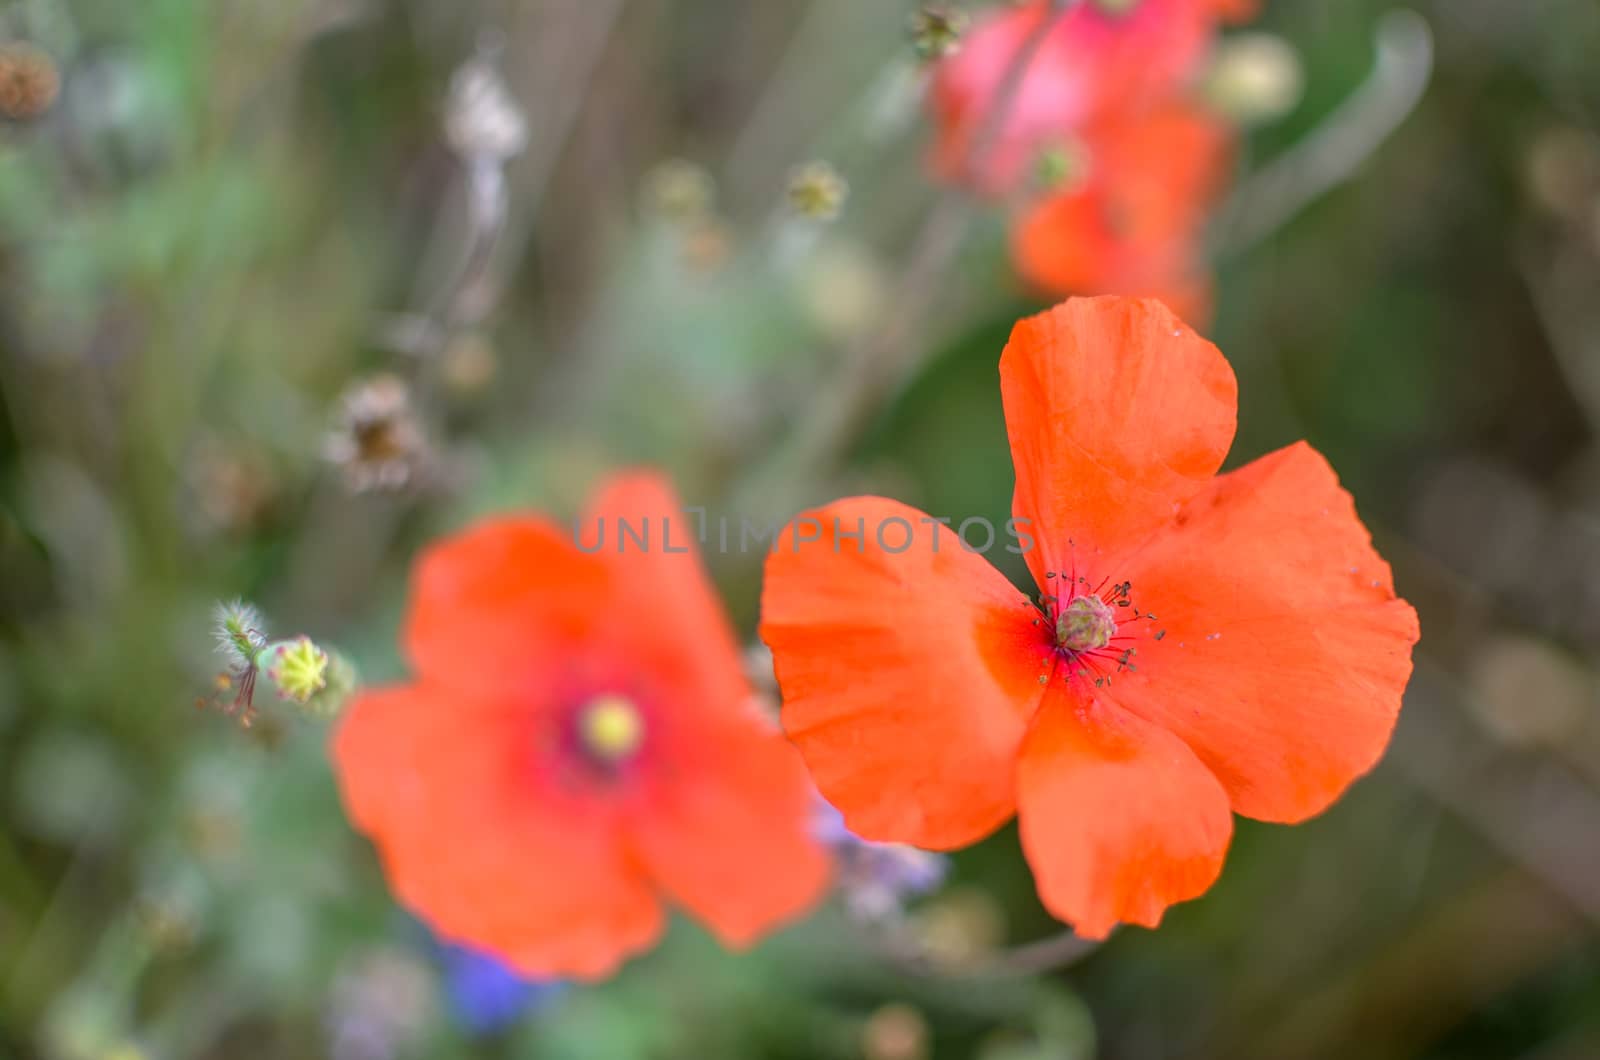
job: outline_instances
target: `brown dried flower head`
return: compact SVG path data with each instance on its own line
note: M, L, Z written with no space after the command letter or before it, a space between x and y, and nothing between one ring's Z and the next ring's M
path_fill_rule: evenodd
M325 456L343 469L348 486L355 491L394 490L413 484L427 464L428 448L423 430L413 410L409 389L402 379L384 373L353 385L342 397L338 424L325 445Z
M491 56L479 55L462 66L452 78L445 122L447 139L458 155L467 160L503 163L521 152L528 141L527 119Z
M32 45L21 43L0 44L0 116L13 121L30 121L39 118L53 105L60 91L60 75L56 65L49 55Z
M839 172L828 162L819 160L806 163L792 172L788 188L788 199L791 209L803 217L817 221L831 221L838 217L848 195L848 184Z

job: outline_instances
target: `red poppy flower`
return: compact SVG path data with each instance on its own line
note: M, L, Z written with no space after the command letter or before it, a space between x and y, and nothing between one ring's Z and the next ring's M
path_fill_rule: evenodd
M947 179L970 180L991 194L1012 187L1042 150L1066 139L1110 111L1133 111L1168 96L1195 76L1211 44L1219 20L1247 18L1253 5L1247 0L1081 0L1063 14L1032 57L1001 128L975 173L963 172L975 133L981 128L1019 52L1049 13L1047 0L1036 0L1021 6L997 10L979 22L962 40L960 49L937 66L929 97L937 129L933 168Z
M874 496L842 500L811 513L781 538L768 562L762 624L784 696L783 721L824 795L861 837L947 850L976 841L1018 814L1022 844L1046 907L1086 936L1103 936L1118 921L1155 925L1168 905L1203 893L1220 872L1234 812L1267 821L1296 822L1321 811L1379 759L1395 722L1417 632L1415 612L1393 593L1390 573L1326 461L1302 442L1218 476L1235 427L1236 383L1223 356L1153 299L1078 298L1017 325L1000 363L1002 390L1017 479L1013 511L1041 598L1033 602L951 532L911 508Z
M1226 186L1232 159L1233 133L1225 123L1197 107L1174 103L1137 114L1110 118L1086 133L1071 186L1028 207L1012 229L1012 255L1019 273L1029 283L1052 294L1124 294L1159 297L1185 320L1204 321L1210 314L1210 283L1202 243L1208 216Z
M412 683L365 692L350 707L334 741L333 756L350 818L376 844L396 896L444 939L491 951L528 976L597 978L654 941L662 929L662 898L682 906L729 945L743 945L808 908L824 890L828 861L809 829L814 793L793 748L752 707L736 643L690 541L690 526L666 483L651 475L632 475L611 481L581 522L580 549L567 530L536 514L488 519L432 547L417 564L403 643L416 674ZM651 535L643 547L620 531L620 520Z

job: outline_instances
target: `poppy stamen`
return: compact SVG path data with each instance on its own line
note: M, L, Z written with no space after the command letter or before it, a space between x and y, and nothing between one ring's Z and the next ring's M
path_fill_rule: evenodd
M627 697L612 692L592 698L580 708L577 721L578 737L584 751L603 764L614 765L632 756L642 744L645 733L644 719L635 703Z
M1114 610L1097 595L1088 594L1075 597L1059 612L1056 621L1056 643L1058 648L1075 656L1082 655L1107 647L1116 631Z
M1166 630L1134 632L1131 623L1156 620L1156 616L1133 606L1131 580L1115 582L1107 575L1091 590L1091 578L1078 576L1074 571L1068 584L1084 589L1063 606L1057 596L1043 593L1035 605L1048 619L1050 606L1054 605L1054 645L1068 662L1064 675L1068 683L1080 679L1098 689L1109 687L1115 674L1138 672L1134 657L1138 650L1134 643L1151 636L1160 641Z

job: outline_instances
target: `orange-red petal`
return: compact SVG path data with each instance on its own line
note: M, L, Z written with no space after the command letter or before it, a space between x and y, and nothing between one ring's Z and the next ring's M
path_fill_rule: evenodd
M772 927L801 913L821 897L828 873L827 859L809 824L813 790L797 753L775 726L756 715L735 636L702 564L697 543L698 525L663 477L637 471L612 478L590 504L584 522L586 535L605 523L605 559L613 573L613 596L606 610L626 636L631 665L645 673L658 705L659 768L653 769L628 827L631 848L654 882L729 945L747 945Z
M601 556L583 554L574 545L571 531L542 516L488 518L426 550L416 564L404 638L407 654L420 676L431 683L477 690L507 689L558 669L575 645L591 644L604 635L609 616L604 609L612 579Z
M648 808L631 827L631 843L642 866L667 895L730 946L744 947L774 928L802 914L823 896L829 873L828 858L811 829L814 793L797 752L774 726L751 712L744 718L696 733L694 746L677 748L673 762L676 781L648 794Z
M846 499L802 516L781 533L767 564L761 635L771 648L784 700L784 727L805 758L817 786L859 836L938 849L961 847L989 833L1014 813L1013 771L1016 752L1042 688L1038 680L1049 668L1049 650L1028 600L979 555L964 551L954 534L914 509L880 497Z
M537 517L492 518L433 548L419 564L407 633L419 683L358 696L339 731L333 753L351 818L378 846L394 893L442 936L490 950L529 975L589 978L604 975L657 938L663 921L658 891L679 902L730 942L745 943L821 896L827 861L808 824L813 791L793 747L753 713L738 647L693 545L693 529L664 478L643 473L613 478L573 531ZM574 734L574 711L602 694L632 700L643 726L637 749L619 763L597 763Z
M965 36L960 49L937 65L929 96L939 132L932 164L944 178L974 182L982 191L999 192L1016 185L1042 150L1071 140L1107 116L1142 112L1182 91L1198 71L1215 36L1218 2L1236 8L1239 0L1141 0L1131 11L1114 14L1086 1L1054 15L1042 0L993 10L981 17ZM1038 44L982 157L968 159L976 136L984 129L1020 54L1048 17L1054 26ZM1163 174L1185 163L1181 157L1152 160ZM976 171L964 171L970 159Z
M596 978L612 972L624 958L649 946L661 931L662 915L657 898L623 846L614 808L602 801L572 797L537 771L531 726L520 704L467 697L460 690L416 685L377 689L359 694L342 719L331 750L350 819L376 843L396 897L442 937L491 950L527 975Z
M1242 23L1254 18L1259 12L1260 6L1260 0L1210 0L1210 8L1218 17L1234 23Z
M610 638L624 641L631 668L649 673L652 684L670 700L671 714L681 723L744 714L750 694L736 637L702 561L697 538L698 522L686 512L666 478L649 472L629 472L612 477L590 503L581 524L583 539L591 543L604 525L604 547L598 555L612 576L606 595L595 602L606 616Z
M1183 507L1172 528L1112 576L1131 579L1134 604L1158 616L1143 627L1165 629L1164 638L1138 641L1137 673L1118 675L1109 694L1120 706L1180 736L1223 783L1238 813L1269 821L1294 822L1321 811L1375 764L1387 744L1411 669L1411 649L1419 635L1416 614L1393 590L1391 575L1326 460L1302 442L1225 475Z
M1022 178L1033 155L1051 135L1058 136L1078 125L1096 105L1096 81L1083 56L1068 18L1042 43L1017 87L1002 124L982 158L969 159L973 143L1021 49L1047 16L1045 3L1038 2L990 11L964 37L960 49L937 66L929 97L937 122L938 137L933 154L933 167L944 179L973 182L986 192L999 193ZM976 171L965 171L970 159Z
M1233 826L1227 796L1216 779L1179 738L1122 710L1104 699L1081 698L1076 692L1053 682L1023 746L1017 772L1020 836L1043 903L1056 916L1072 924L1077 933L1092 938L1104 937L1118 921L1155 926L1169 905L1204 893L1219 874Z
M1002 392L1017 481L1012 509L1019 522L1025 520L1038 545L1028 553L1028 563L1040 585L1046 585L1046 572L1070 572L1075 562L1100 567L1170 520L1182 503L1204 488L1223 460L1234 434L1237 389L1231 369L1217 348L1193 332L1160 303L1146 298L1075 298L1016 325L1000 362Z

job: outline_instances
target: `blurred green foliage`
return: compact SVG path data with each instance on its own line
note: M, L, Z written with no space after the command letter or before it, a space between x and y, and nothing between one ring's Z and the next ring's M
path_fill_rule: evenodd
M928 320L906 321L893 296L909 245L939 192L925 178L914 60L898 2L266 0L15 0L0 7L0 37L32 41L59 64L61 94L43 118L0 128L0 1058L401 1056L810 1058L863 1056L875 1012L903 1002L925 1019L931 1057L1583 1058L1600 1054L1600 574L1600 9L1590 0L1435 0L1417 5L1436 33L1437 74L1420 108L1352 180L1222 266L1214 335L1242 379L1238 462L1305 436L1332 458L1424 618L1418 677L1390 761L1327 815L1294 830L1242 823L1222 882L1154 933L1130 930L1070 970L1038 976L906 971L833 908L744 955L727 955L689 924L610 984L572 991L501 1038L471 1043L443 1010L427 936L392 905L370 848L344 823L317 725L271 709L251 731L191 704L214 688L208 609L235 594L259 601L275 627L337 642L378 682L402 673L394 641L408 561L420 543L480 511L530 505L569 514L603 470L632 461L668 466L690 504L778 496L762 519L844 492L880 491L940 513L1005 517L1011 484L994 364L1012 321L1039 306L1009 276L999 207L979 216ZM532 135L506 173L508 211L482 291L453 291L475 205L442 133L450 76L491 33ZM932 354L874 416L843 466L743 494L865 334L909 325ZM1290 116L1254 132L1240 168L1255 171L1305 139L1368 73L1379 0L1269 0L1262 24L1299 50L1307 94ZM397 495L351 494L321 455L343 391L378 370L407 378L436 461L427 482ZM1011 944L1051 933L1009 829L958 857L953 885L913 921L961 925L973 898ZM852 189L839 222L809 226L784 211L786 174L816 156L837 164ZM716 179L716 201L690 218L668 216L645 193L653 166L681 155ZM396 328L436 311L440 291L478 298L430 355L397 350ZM754 630L759 555L709 556L743 633ZM391 1043L392 1054L349 1046L357 1024Z

